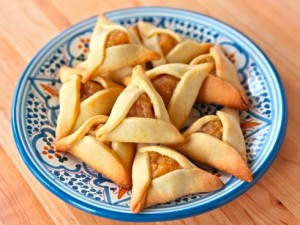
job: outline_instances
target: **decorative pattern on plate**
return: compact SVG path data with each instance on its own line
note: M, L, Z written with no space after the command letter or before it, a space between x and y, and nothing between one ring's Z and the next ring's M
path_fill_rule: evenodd
M75 34L70 40L67 44L66 47L67 52L67 56L69 60L69 66L73 67L75 66L86 59L89 52L89 44L93 29L88 29L80 33Z
M55 77L58 70L61 66L66 64L66 54L64 53L64 49L61 47L56 48L58 49L54 49L53 53L47 58L40 67L36 75L34 76L39 77L39 76L46 77L50 77L54 78Z
M41 50L29 65L23 75L18 86L13 104L12 119L14 134L20 153L27 165L40 181L50 190L66 201L82 209L92 213L114 219L132 221L149 221L175 219L193 215L215 208L233 199L247 190L261 177L268 168L278 152L285 129L285 109L284 94L278 76L263 54L255 45L242 35L228 26L211 18L199 14L173 9L148 7L122 10L108 13L107 16L127 27L134 24L141 19L159 26L173 30L189 38L199 41L218 43L224 47L228 56L236 66L242 83L252 104L252 108L247 112L241 113L242 127L246 142L248 163L254 175L254 181L249 184L236 179L215 170L210 171L218 174L226 184L223 189L209 194L197 194L186 196L171 202L163 204L147 209L138 215L131 214L128 207L131 191L123 189L90 168L84 163L69 154L55 151L55 130L57 114L59 109L58 100L58 91L61 84L56 75L59 68L65 64L73 66L84 60L88 54L89 40L96 18L92 18L76 25L65 31L54 39ZM192 123L195 119L206 114L213 114L220 106L199 104L194 106L188 125Z

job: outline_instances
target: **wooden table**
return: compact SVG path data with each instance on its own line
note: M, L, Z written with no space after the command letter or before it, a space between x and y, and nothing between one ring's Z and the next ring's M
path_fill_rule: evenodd
M296 224L300 224L300 181L299 177L300 167L300 65L300 0L275 1L271 0L259 1L252 0L218 1L207 0L191 1L135 0L109 1L89 0L85 1L77 0L35 0L31 1L15 0L0 0L0 65L1 77L0 88L1 92L0 111L0 202L0 224L132 224L118 222L91 215L75 208L62 201L45 189L33 176L23 162L14 143L11 129L10 114L13 94L21 74L29 61L42 46L51 38L69 26L77 22L99 13L121 8L148 5L170 6L197 11L214 17L228 23L243 32L257 43L269 57L276 67L282 80L286 93L289 107L288 126L286 137L279 155L272 166L263 178L251 189L237 199L220 208L198 216L181 220L152 224Z

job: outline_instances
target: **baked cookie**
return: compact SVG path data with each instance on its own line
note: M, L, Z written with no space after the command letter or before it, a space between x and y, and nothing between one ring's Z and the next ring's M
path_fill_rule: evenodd
M162 146L143 146L139 145L134 160L132 170L132 177L133 185L130 206L131 212L138 213L143 209L160 203L171 201L186 195L201 192L210 192L223 187L223 182L218 177L207 172L197 167L181 154L169 148Z
M212 70L207 78L203 83L203 86L199 93L197 99L199 102L210 103L214 103L233 108L241 110L246 110L250 108L250 103L247 97L244 89L239 80L237 72L234 66L230 60L226 56L220 45L215 45L210 48L210 53L201 55L197 57L192 60L191 65L195 65L209 62L214 64L213 70Z
M185 142L182 144L174 146L175 149L191 159L226 172L244 181L251 182L252 178L251 170L247 166L245 141L240 127L240 123L238 111L228 108L224 108L215 115L208 115L199 119L190 126L183 134L185 138Z
M84 84L81 81L83 76L76 74L76 70L64 66L59 72L59 74L62 84L59 93L59 97L60 109L57 122L56 133L56 138L57 140L70 134L80 127L86 120L95 115L109 115L110 112L117 98L124 89L121 85L116 84L107 78L97 76L92 80Z
M108 117L100 115L90 118L72 134L57 141L56 146L56 150L67 152L75 156L117 184L123 187L128 188L132 186L131 175L131 170L134 153L134 149L133 144L129 143L111 142L100 142L95 136L95 132L107 121Z
M142 41L145 46L151 50L159 53L161 57L159 60L151 60L154 67L165 64L170 63L183 63L187 64L191 62L196 56L206 53L208 53L210 48L213 45L209 43L201 43L191 40L186 40L185 38L170 30L156 27L152 24L141 21L139 21L137 25Z
M132 79L130 83L119 96L113 108L107 123L97 131L97 136L100 140L105 141L131 142L136 143L178 143L183 142L183 138L176 128L170 122L169 116L161 96L157 93L142 67L137 65L133 70Z
M89 53L87 59L76 67L78 69L83 71L83 77L82 82L84 83L96 76L100 75L104 73L117 70L125 67L137 65L149 61L161 58L159 54L148 49L139 43L140 42L133 31L125 29L124 27L109 20L105 16L100 15L93 32L90 43Z

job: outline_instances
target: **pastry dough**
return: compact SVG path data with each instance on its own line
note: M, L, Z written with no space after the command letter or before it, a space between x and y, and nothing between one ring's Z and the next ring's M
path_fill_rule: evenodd
M95 115L107 115L110 113L113 106L117 98L124 89L121 85L119 85L104 77L95 77L92 81L101 85L104 89L96 92L89 96L84 100L80 101L81 91L81 75L77 74L78 70L67 67L62 67L59 74L62 84L60 91L60 111L58 116L56 132L56 138L57 140L68 135L73 132L81 126L86 120Z
M238 152L246 163L247 163L246 150L245 142L243 134L240 125L240 121L239 112L236 110L228 108L223 108L223 109L219 111L218 110L216 114L220 119L223 125L223 131L222 140L230 145L236 150L238 151Z
M59 99L60 109L57 121L56 132L56 140L58 140L70 134L76 122L79 113L80 97L80 92L81 76L80 76L76 74L72 74L72 76L69 76L68 79L64 79L64 80L60 89L59 94Z
M203 84L203 88L199 93L198 98L197 98L199 102L211 103L215 103L234 108L242 110L246 110L250 107L250 103L247 97L244 89L240 83L237 72L234 66L230 60L226 57L220 45L214 45L210 50L210 54L201 55L192 60L191 65L194 65L203 63L212 62L215 64L212 74L217 76L209 76ZM212 89L214 90L212 94Z
M191 40L187 40L183 41L177 45L170 51L166 57L169 64L170 63L183 63L187 64L189 63L197 56L208 52L212 45L213 44L207 43L199 43L195 41Z
M106 77L112 80L113 81L118 83L124 85L124 79L131 76L133 68L134 67L125 67L114 71L108 72L101 75L102 77ZM125 86L127 86L126 84Z
M191 62L191 60L197 56L208 52L212 44L208 43L199 43L195 41L191 40L186 40L181 36L174 32L170 30L156 27L151 24L142 21L138 21L138 28L144 45L153 51L160 53L160 60L151 61L154 67L165 64L170 63L184 63L186 64ZM175 41L175 46L166 54L163 53L163 46L159 42L159 34L167 35L174 43Z
M160 96L155 90L141 66L136 66L133 70L132 80L131 82L120 95L116 101L109 118L106 124L97 131L97 137L103 141L113 141L141 143L178 143L183 142L183 137L178 131L170 122L168 113ZM150 118L126 117L129 111L135 102L143 93L146 93L150 99L153 105L154 114L154 118Z
M215 63L216 71L216 75L220 78L228 82L233 85L236 89L238 89L240 93L244 96L245 96L245 92L239 80L238 75L236 69L233 64L225 55L223 50L220 45L216 45L210 49L210 53L214 59Z
M185 138L185 144L174 146L174 148L191 159L195 160L221 170L233 175L240 179L248 182L252 181L251 171L247 166L245 142L240 127L239 116L237 111L229 108L225 108L217 112L217 116L213 115L204 116L191 125L189 129L182 134ZM207 122L221 120L223 131L221 140L209 134L201 132L201 130Z
M221 79L216 76L209 74L208 75L202 85L197 97L197 102L201 103L216 104L244 111L249 109L250 105L248 99L243 97L240 93L234 86L227 82Z
M171 121L178 130L183 126L187 119L201 87L202 83L212 68L213 63L207 63L196 66L194 66L183 64L168 64L159 66L153 69L146 72L148 76L151 80L163 74L169 75L179 79L179 81L174 90L170 102L166 105Z
M160 57L158 53L149 50L142 45L140 43L134 32L126 29L122 26L112 22L103 16L99 16L98 20L94 29L91 39L89 52L87 60L77 66L77 70L78 69L82 70L84 75L82 81L84 83L91 79L91 78L102 74L108 72L117 70L124 67L133 66L147 61L159 59ZM129 43L123 43L119 45L105 47L110 34L115 31L122 32L126 35L129 40Z
M201 192L210 192L222 187L223 183L218 177L198 168L193 164L189 160L179 153L169 148L162 146L143 146L139 145L134 160L132 170L132 179L133 185L130 206L131 212L138 213L143 209L153 205L170 201L186 195ZM157 154L161 157L167 158L168 162L164 164L163 159L158 161L158 165L151 165L154 161L150 158L153 153ZM156 171L156 167L162 170L169 169L157 177L153 177L153 166ZM174 168L162 168L163 166L167 166L171 163L179 165Z
M62 151L66 151L80 159L99 172L119 185L123 187L128 188L132 186L131 177L131 171L132 163L134 152L133 144L127 143L111 142L111 147L101 142L94 137L94 130L105 123L108 117L100 115L101 116L95 116L87 120L80 128L70 135L59 140L56 144L56 149Z

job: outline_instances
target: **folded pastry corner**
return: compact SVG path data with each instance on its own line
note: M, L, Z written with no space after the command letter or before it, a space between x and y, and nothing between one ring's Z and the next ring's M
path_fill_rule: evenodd
M122 187L129 188L132 186L131 174L131 170L134 153L133 143L108 142L104 143L96 139L95 134L96 130L106 122L108 117L106 116L98 115L90 118L72 134L57 141L56 148L58 150L67 152L75 156L96 170Z
M132 170L132 179L133 185L130 206L132 213L137 213L146 208L161 203L171 201L183 196L200 192L209 192L214 191L222 187L224 184L218 177L198 168L181 154L169 148L162 146L140 146L139 144L134 160Z
M201 55L193 59L190 64L195 65L209 62L214 63L214 68L211 73L203 83L203 88L201 89L197 98L197 101L207 103L213 103L220 104L224 106L233 108L241 110L248 110L251 106L244 89L239 80L237 72L234 66L230 60L226 56L220 45L215 45L210 48L210 53Z
M185 40L183 37L172 31L167 29L155 27L154 25L139 20L138 24L138 28L142 41L145 46L153 51L159 52L161 57L160 60L151 61L154 67L168 63L190 63L192 59L201 54L208 53L210 48L213 45L209 43L201 43L191 40Z
M210 115L202 117L192 124L183 134L185 138L185 143L174 146L175 149L191 159L210 166L228 173L240 179L248 182L252 182L252 174L247 164L245 143L240 126L238 111L228 108L224 108L215 115Z
M97 131L97 136L100 140L105 141L134 142L132 143L178 143L183 142L183 137L176 128L170 122L169 116L162 99L158 93L155 90L149 79L146 75L145 72L141 66L136 66L133 70L132 81L124 90L117 99L109 118L106 124Z
M85 83L94 77L104 73L114 71L125 67L137 65L144 62L159 59L160 57L159 53L150 50L140 44L140 42L133 31L128 30L122 26L111 21L102 15L100 15L95 26L90 43L89 53L86 61L78 65L77 68L84 71L82 82Z
M250 105L249 101L246 97L241 95L240 93L234 86L227 82L221 79L216 76L209 74L208 75L204 81L200 90L197 97L197 102L202 103L214 104L218 104L223 106L232 108L244 111L249 109Z

